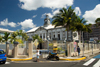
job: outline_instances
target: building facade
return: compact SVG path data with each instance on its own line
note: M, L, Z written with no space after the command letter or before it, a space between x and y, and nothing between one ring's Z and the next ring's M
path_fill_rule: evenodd
M55 26L51 24L50 25L50 20L47 14L46 17L44 20L44 25L39 27L34 28L28 31L27 30L27 34L31 39L33 35L34 36L36 34L40 36L40 38L42 38L44 40L48 40L48 38L51 42L53 39L54 38L56 38L60 41L64 41L66 39L67 41L67 31L65 31L66 29L64 27L60 26L55 28ZM68 35L69 40L74 40L72 39L77 40L78 40L78 32L74 31L76 32L72 32L70 31L68 32L69 36ZM71 34L75 33L77 36L74 36Z
M91 27L92 31L91 33L84 32L83 37L85 41L88 41L92 39L100 40L100 27L95 26L95 25L94 23Z
M0 36L2 36L3 37L5 32L13 33L15 31L7 30L9 29L4 29L0 28Z

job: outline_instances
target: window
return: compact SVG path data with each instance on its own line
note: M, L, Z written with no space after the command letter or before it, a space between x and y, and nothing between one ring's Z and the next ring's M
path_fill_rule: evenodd
M0 51L0 54L4 54L4 51Z
M60 40L60 32L58 32L58 40Z
M55 32L53 32L53 38L55 38Z
M40 34L40 38L42 38L42 34Z

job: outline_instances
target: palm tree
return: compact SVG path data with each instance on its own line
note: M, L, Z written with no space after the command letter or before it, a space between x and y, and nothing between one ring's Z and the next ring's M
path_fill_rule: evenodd
M78 16L76 23L77 21L76 26L76 28L79 34L79 39L81 43L81 39L83 43L84 46L83 32L90 32L88 33L92 32L91 27L90 29L91 25L92 24L89 24L85 25L87 21L86 20L85 21L83 17L81 20ZM88 51L89 49L89 43L88 45ZM82 39L81 38L81 32L82 34ZM83 55L84 55L84 54L83 53Z
M37 35L36 35L31 38L33 38L33 42L37 39L39 43L42 43L44 41Z
M97 27L100 26L100 18L97 18L95 21Z
M77 18L76 13L75 15L74 9L71 8L71 5L68 9L67 11L66 8L62 8L62 9L58 11L61 13L59 13L54 16L53 15L53 19L52 24L56 26L54 27L60 26L64 26L62 27L66 28L67 34L67 41L69 39L68 35L69 37L69 33L68 33L71 29L71 31L75 31L76 30L75 25L76 23L75 22ZM68 46L67 44L67 49L69 49ZM66 51L67 53L67 50ZM69 52L68 53L69 55Z
M29 37L28 37L26 33L23 32L21 36L22 36L22 40L25 41L23 40L27 41Z
M88 21L84 20L84 18L80 19L80 17L77 17L76 24L75 23L76 27L76 31L77 30L79 34L79 39L81 43L81 33L84 32L89 32L89 33L93 30L90 29L91 25L92 24L87 24L86 26L86 22Z
M25 33L24 40L27 41L29 37L25 32L24 35Z
M5 32L3 37L3 41L6 42L6 54L7 56L9 51L9 47L8 40L12 37L8 36L11 34L10 33Z
M16 42L18 34L18 32L16 31L11 34L11 38L10 42L13 42L11 43Z
M33 42L37 39L39 43L39 44L44 42L43 41L38 35L36 35L31 38L33 38ZM37 45L35 45L36 47L37 49Z
M70 30L73 31L75 31L75 27L74 24L75 26L75 21L77 17L74 11L75 10L71 8L71 5L68 9L67 11L66 8L62 8L62 9L58 11L61 13L59 13L54 16L53 15L53 19L52 24L56 26L54 27L61 26L62 26L66 28L67 34L67 39L69 35L68 33Z
M0 42L2 42L2 36L0 34Z

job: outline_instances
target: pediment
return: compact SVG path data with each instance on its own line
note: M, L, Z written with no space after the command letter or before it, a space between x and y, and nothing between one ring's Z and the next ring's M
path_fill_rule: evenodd
M39 31L46 30L44 27L40 27L35 31Z

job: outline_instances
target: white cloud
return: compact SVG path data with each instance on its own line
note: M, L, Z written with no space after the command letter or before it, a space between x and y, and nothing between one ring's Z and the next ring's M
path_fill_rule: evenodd
M48 15L50 19L51 18L54 16L50 13L46 13L41 15L43 16L40 18L45 18L46 15Z
M5 26L10 25L8 26L15 27L17 26L16 23L12 22L8 22L8 18L4 19L4 20L0 22L0 25Z
M22 26L22 29L26 29L35 27L37 26L33 24L33 20L31 19L25 19L23 22L17 23Z
M48 14L50 18L51 18L58 13L59 13L59 10L61 9L58 9L54 11L53 9L52 13L44 13L41 18L43 18L47 15L45 14ZM81 15L81 11L79 7L75 7L74 13L75 12L79 17Z
M58 9L54 11L53 10L53 15L57 15L55 14L59 13L59 9Z
M42 14L42 17L40 18L44 18L47 14L48 15L50 19L51 18L56 14L59 13L59 9L58 9L54 11L51 12L53 13L48 13Z
M34 18L38 15L34 15L33 18Z
M8 25L12 27L16 27L16 23L12 22L8 23Z
M23 9L31 11L29 10L36 10L41 7L43 8L47 7L46 8L56 9L54 8L60 8L73 5L73 1L75 0L19 0L20 2L19 6Z
M74 12L79 16L81 16L81 11L79 7L75 7L75 8Z
M9 25L8 24L8 18L4 19L4 20L0 22L0 25L5 26Z
M96 5L96 7L92 10L86 11L84 15L83 16L85 19L86 20L88 21L87 24L90 23L94 24L96 19L96 18L100 17L100 4Z

